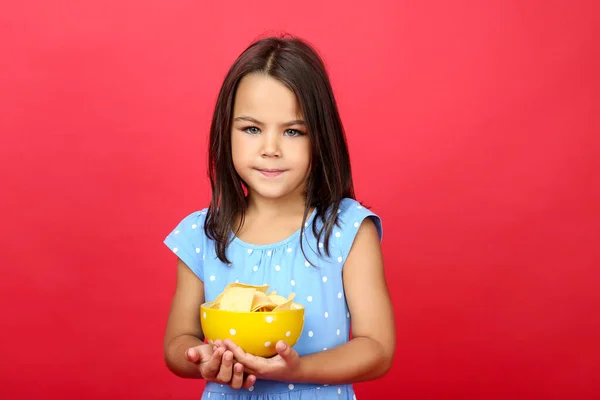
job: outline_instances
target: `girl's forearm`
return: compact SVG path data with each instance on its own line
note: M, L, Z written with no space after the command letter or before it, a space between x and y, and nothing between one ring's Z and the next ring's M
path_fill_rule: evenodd
M185 354L189 348L198 346L205 343L198 338L192 335L183 334L178 336L173 339L166 345L164 355L165 362L169 370L179 377L186 378L202 378L197 365L187 360Z
M393 353L388 351L379 343L372 339L364 337L357 337L338 347L328 350L301 357L299 365L291 381L327 384L349 384L379 378L386 374L391 368Z

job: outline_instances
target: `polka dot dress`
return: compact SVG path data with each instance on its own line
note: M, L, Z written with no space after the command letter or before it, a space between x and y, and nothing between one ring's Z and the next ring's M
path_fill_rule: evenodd
M226 251L231 265L224 264L217 258L214 243L206 237L203 228L206 210L196 211L185 217L165 239L165 243L204 283L206 301L212 301L231 281L258 285L267 284L285 298L292 292L296 293L295 301L305 306L305 322L302 334L294 348L301 356L333 348L349 341L350 316L345 297L342 279L342 270L357 232L365 218L371 217L376 226L381 240L382 234L382 225L379 217L356 201L348 198L342 201L338 215L339 223L334 229L330 241L330 256L325 255L323 237L319 243L312 232L311 226L315 217L315 212L309 218L302 238L304 254L300 247L300 229L280 242L267 245L254 245L245 242L236 237ZM263 400L324 399L356 399L352 385L321 385L292 382L279 382L259 380L249 389L234 390L227 386L211 382L207 383L202 398ZM317 227L322 226L319 220Z

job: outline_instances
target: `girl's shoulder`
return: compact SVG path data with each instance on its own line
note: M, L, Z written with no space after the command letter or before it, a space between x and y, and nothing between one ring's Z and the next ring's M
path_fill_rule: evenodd
M364 221L368 219L375 225L380 242L383 237L382 218L371 209L355 199L349 198L345 198L341 201L338 212L336 223L332 231L330 240L340 253L338 259L339 262L343 262L348 256L358 232Z
M207 238L204 229L204 225L208 208L194 211L183 217L169 233L164 240L164 244L174 253L200 277L202 278L203 273L202 269L204 253L207 245Z
M356 231L367 218L371 219L377 230L380 240L383 238L382 218L371 209L355 199L349 198L343 198L338 211L338 223L341 229L346 231L350 230L352 232Z

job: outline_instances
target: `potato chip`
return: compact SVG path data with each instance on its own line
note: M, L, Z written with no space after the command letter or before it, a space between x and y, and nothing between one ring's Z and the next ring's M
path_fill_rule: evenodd
M235 282L228 284L225 288L215 299L208 308L244 312L265 312L303 308L301 305L292 302L295 296L293 292L286 298L280 295L274 290L266 294L270 285L253 285Z
M266 293L269 287L269 285L268 284L258 285L253 285L235 282L234 282L227 285L224 290L225 291L232 288L252 288L260 292L265 293Z
M278 311L289 310L291 309L292 301L291 299L277 306L273 311Z
M285 303L288 299L285 298L285 297L278 295L269 295L268 298L271 302L277 304L275 305L280 305Z
M270 299L270 297L263 293L255 290L252 306L250 311L254 311L265 308L270 307L274 308L278 305Z
M288 297L287 299L284 298L280 296L284 301L279 304L278 305L273 311L290 310L292 306L293 302L293 300L295 297L295 293L292 292Z
M247 287L233 287L227 290L226 290L220 300L220 309L223 309L233 311L250 311L252 307L253 300L256 289Z

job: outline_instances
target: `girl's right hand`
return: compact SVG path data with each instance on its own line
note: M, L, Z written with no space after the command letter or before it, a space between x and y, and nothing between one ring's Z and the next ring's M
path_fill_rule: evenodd
M216 341L214 345L208 344L204 344L191 348L186 351L186 356L187 360L198 365L199 371L202 377L207 381L213 381L224 385L226 384L235 389L243 388L248 389L253 386L256 380L255 376L251 374L244 378L244 368L242 364L233 360L233 353L226 348L220 341Z

